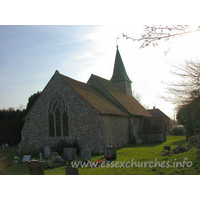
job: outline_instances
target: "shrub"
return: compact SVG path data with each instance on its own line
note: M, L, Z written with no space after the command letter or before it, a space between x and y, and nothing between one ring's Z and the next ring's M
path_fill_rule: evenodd
M53 148L53 150L59 154L59 155L63 154L63 148L67 147L68 143L66 140L60 140Z
M41 148L39 149L30 151L29 154L33 157L38 157L40 152L43 152L43 149Z
M181 125L177 126L174 126L172 130L172 135L177 135L177 136L181 135L185 135L186 133L185 127L183 126L179 126Z
M196 148L200 149L200 136L198 135L194 135L196 136L191 136L189 139L189 145L190 145Z

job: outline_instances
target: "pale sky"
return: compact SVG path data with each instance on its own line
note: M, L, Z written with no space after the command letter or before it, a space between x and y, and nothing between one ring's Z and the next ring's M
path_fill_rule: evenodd
M191 59L195 60L200 58L200 43L198 42L200 37L200 32L187 35L170 40L170 42L162 42L157 48L149 47L140 50L140 44L122 38L122 33L137 37L143 32L144 25L138 25L108 26L74 26L70 25L62 26L0 26L0 100L0 109L12 107L18 108L21 105L26 105L30 96L38 91L42 91L56 70L65 75L79 81L86 83L92 73L103 78L110 80L113 72L114 62L116 50L116 38L121 37L118 41L119 50L128 75L132 82L132 88L141 95L141 102L150 109L154 106L162 111L173 119L174 113L174 106L170 103L163 100L158 97L160 95L165 95L165 86L162 82L176 81L176 78L170 72L172 64L178 65L184 63L184 60ZM169 52L165 56L164 52L170 48ZM192 27L197 28L197 26Z

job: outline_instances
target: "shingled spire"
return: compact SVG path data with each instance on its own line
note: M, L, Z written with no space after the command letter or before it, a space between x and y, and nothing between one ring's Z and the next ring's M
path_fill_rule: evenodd
M114 69L112 77L110 81L114 82L115 83L120 86L120 87L126 94L131 96L132 94L131 84L132 82L129 78L126 72L121 56L118 49L118 45L117 48L115 60Z

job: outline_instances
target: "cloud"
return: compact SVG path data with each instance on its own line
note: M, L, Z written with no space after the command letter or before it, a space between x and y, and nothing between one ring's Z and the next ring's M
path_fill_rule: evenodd
M85 59L92 59L97 57L98 56L94 56L94 52L88 51L86 51L82 53L74 54L73 56L76 60Z

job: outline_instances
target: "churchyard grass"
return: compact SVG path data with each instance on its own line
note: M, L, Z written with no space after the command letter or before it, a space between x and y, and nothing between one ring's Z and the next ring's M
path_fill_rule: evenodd
M113 166L117 163L124 163L131 162L131 160L138 162L148 162L155 161L156 158L160 163L165 162L169 162L173 165L175 162L182 162L186 157L191 164L193 165L187 168L186 163L184 167L159 167L159 164L155 167L149 167L149 164L145 167L140 167L136 166L128 167L124 166L116 165L118 167L103 167L79 167L79 174L82 175L170 175L168 174L175 175L188 174L195 175L200 174L200 149L190 149L189 151L182 153L163 156L161 154L165 152L164 150L164 146L170 146L172 150L175 147L179 145L186 145L185 136L175 136L167 135L167 142L162 143L131 145L117 150L117 159L114 161ZM23 175L29 174L29 171L27 163L22 164L18 164L17 166L0 166L0 174L16 174ZM65 175L65 166L60 167L49 169L45 169L45 175ZM3 152L1 148L0 153L0 157L4 156L8 157L9 161L13 163L13 158L16 154L9 152ZM100 159L105 160L103 155L93 155L90 161L94 162ZM78 162L82 158L77 157ZM22 161L22 154L20 158Z
M12 152L11 149L13 148L17 149L17 147L10 147L4 152L1 147L0 150L0 158L5 157L9 158L8 159L8 163L7 161L6 163L0 162L0 175L29 175L29 173L28 164L26 163L15 165L13 164L14 158L14 156L18 156L20 161L21 162L23 158L23 155L19 155L17 151L16 152Z
M166 164L167 160L173 165L174 162L182 162L186 157L190 161L192 161L192 166L190 167L184 166L186 167L174 167L164 168L158 166L150 168L148 165L145 167L135 167L135 166L127 168L122 166L120 169L120 163L118 168L112 167L114 168L108 168L104 167L104 168L99 167L95 168L80 168L79 171L80 174L111 174L116 175L114 174L128 175L126 174L135 175L148 175L152 174L153 175L170 174L174 175L185 174L200 174L200 150L196 149L191 149L187 152L176 154L172 154L169 156L162 156L161 154L165 152L164 150L164 146L170 146L172 150L175 147L179 145L186 145L185 136L167 136L167 141L163 143L144 144L129 146L117 150L117 161L122 162L126 162L130 161L131 163L132 157L137 164L137 160L141 163L155 161L156 158L161 164L164 160ZM102 157L96 157L95 159L97 160Z

